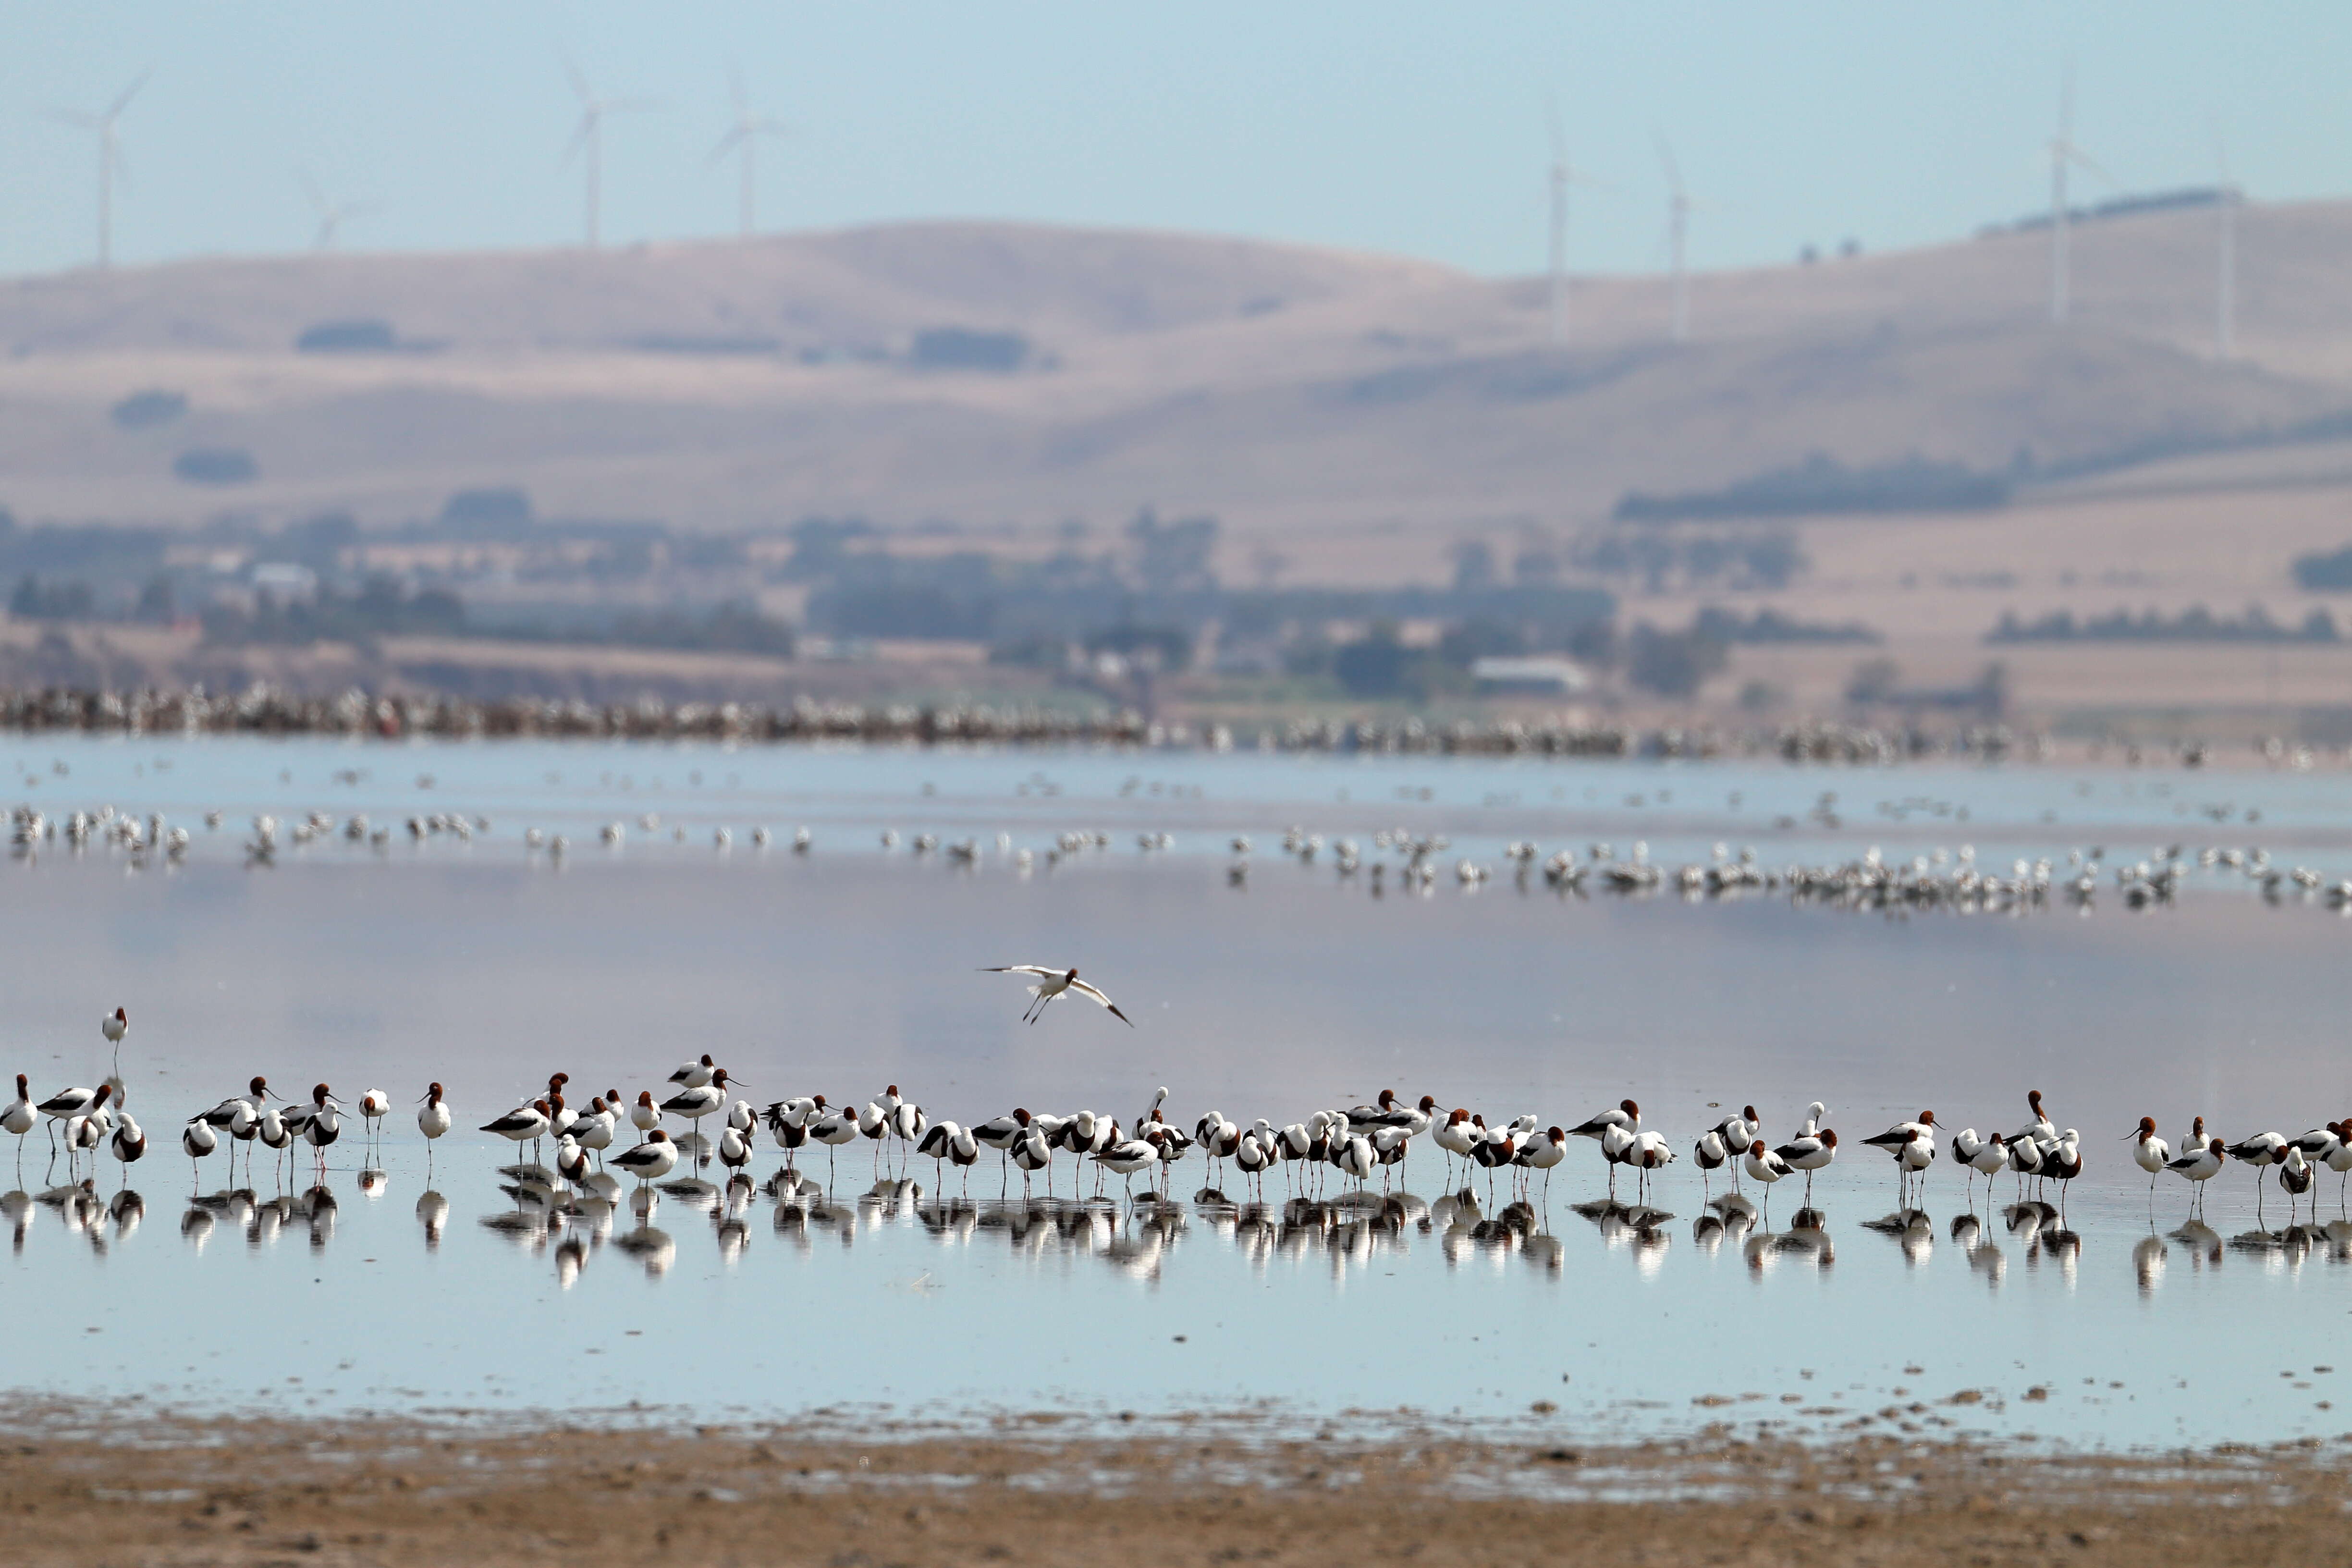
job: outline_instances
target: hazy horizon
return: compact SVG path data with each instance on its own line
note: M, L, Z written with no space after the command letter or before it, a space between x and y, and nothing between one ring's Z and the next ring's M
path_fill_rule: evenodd
M1540 271L1546 248L1546 95L1555 98L1570 159L1605 183L1574 190L1570 268L1621 272L1661 268L1667 188L1654 138L1670 139L1693 202L1689 258L1696 270L1769 263L1853 238L1874 251L1948 240L2043 206L2063 60L2075 61L2075 139L2105 174L2077 173L2074 200L2214 182L2221 165L2258 200L2317 198L2352 187L2352 109L2332 81L2352 16L2315 4L2240 12L2091 5L1895 16L1848 5L1791 20L1685 8L1674 15L1565 14L1532 5L1444 18L1390 5L1328 18L1223 6L1140 22L1055 5L984 17L941 6L787 17L745 5L677 17L605 7L414 8L379 17L267 5L228 13L136 5L54 14L6 5L15 48L0 66L0 153L20 174L0 207L0 274L25 275L86 265L95 254L97 140L51 111L95 112L152 69L121 122L126 177L114 195L118 264L307 250L319 223L301 176L352 213L340 236L351 250L475 250L570 244L582 230L582 169L562 156L579 119L566 55L604 96L659 100L606 125L604 235L609 245L725 237L737 227L736 167L710 156L730 119L729 71L740 69L751 111L791 126L761 144L760 227L782 232L943 217L1194 231L1417 256L1494 276Z

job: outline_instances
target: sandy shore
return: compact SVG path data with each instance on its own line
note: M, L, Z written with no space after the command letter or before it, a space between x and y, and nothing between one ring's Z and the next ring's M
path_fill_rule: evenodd
M787 1562L847 1565L946 1563L1099 1563L1112 1549L1147 1551L1151 1563L1515 1562L1601 1558L1643 1563L1946 1562L2200 1564L2300 1559L2352 1499L2352 1451L2317 1443L2168 1456L2053 1456L2019 1445L1859 1440L1826 1446L1742 1441L1723 1434L1628 1447L1484 1442L1448 1433L1394 1430L1376 1441L1255 1434L1244 1418L1201 1417L1088 1428L1016 1419L961 1435L881 1427L658 1430L629 1417L530 1432L465 1422L183 1420L127 1408L12 1407L0 1437L0 1502L12 1563L566 1563Z

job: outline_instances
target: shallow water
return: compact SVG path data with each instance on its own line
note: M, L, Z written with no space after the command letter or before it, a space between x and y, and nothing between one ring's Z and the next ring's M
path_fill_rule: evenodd
M121 1072L152 1141L134 1225L56 1192L38 1131L0 1220L16 1237L0 1279L19 1389L144 1394L207 1408L656 1406L691 1412L1215 1409L1267 1401L1306 1421L1357 1407L1556 1422L1631 1436L1717 1420L1831 1430L1859 1417L2131 1445L2333 1433L2352 1230L2286 1231L2284 1205L2236 1166L2211 1185L2203 1231L2181 1232L2189 1193L2168 1176L2151 1197L2119 1138L2145 1111L2174 1139L2200 1112L2228 1136L2310 1126L2352 1110L2352 1069L2339 1047L2345 923L2315 900L2265 900L2228 872L2199 872L2170 908L1888 916L1745 900L1564 898L1509 878L1502 844L1647 840L1662 861L1752 842L1766 864L1976 846L1980 858L2256 841L2335 878L2352 866L2352 808L2336 776L1433 761L537 745L435 746L67 740L0 745L44 810L159 811L194 832L184 863L51 844L0 867L11 1054L41 1090L107 1071L97 1013L131 1010ZM1416 1151L1396 1209L1282 1212L1192 1201L1210 1173L1188 1159L1168 1212L1076 1205L1065 1159L1058 1205L998 1207L993 1154L944 1203L928 1161L877 1195L871 1145L800 1163L831 1198L662 1196L648 1237L631 1215L553 1217L501 1190L504 1141L453 1134L425 1162L411 1102L436 1077L470 1128L563 1068L578 1085L636 1091L706 1049L741 1074L757 1101L817 1090L859 1103L895 1081L938 1117L1093 1105L1131 1118L1166 1083L1172 1116L1295 1119L1384 1089L1566 1125L1630 1093L1681 1148L1726 1105L1757 1104L1777 1139L1819 1097L1848 1141L1801 1228L1788 1184L1752 1229L1715 1226L1687 1162L1654 1183L1655 1219L1603 1211L1601 1161L1580 1144L1519 1228L1454 1212L1437 1151ZM1917 1223L1873 1229L1896 1208L1891 1168L1857 1140L1928 1105L1950 1126L2015 1127L2033 1086L2092 1152L2062 1222L2001 1209L1939 1163ZM329 1207L262 1158L245 1198L218 1154L191 1173L176 1123L259 1071L280 1089L386 1087L400 1107L374 1152L353 1119L328 1158ZM1400 825L1498 868L1496 881L1404 896L1275 852L1292 823L1337 837ZM489 818L472 839L321 840L247 864L246 818L316 811L396 825L426 811ZM1024 1026L1017 987L978 965L1046 958L1080 964L1140 1026L1065 1003ZM881 827L982 839L972 867L878 847ZM1079 828L1114 841L1045 865L1054 833ZM1223 874L1234 833L1257 841L1245 887ZM522 847L529 825L572 839L561 861ZM1025 876L994 847L997 832L1042 854ZM2321 1176L2321 1221L2341 1214L2336 1177ZM1175 834L1173 853L1138 851L1143 831Z

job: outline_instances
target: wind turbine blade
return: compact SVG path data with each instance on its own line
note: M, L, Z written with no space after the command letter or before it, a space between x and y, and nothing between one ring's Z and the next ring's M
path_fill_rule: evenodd
M310 203L323 218L331 209L321 189L307 169L298 167L295 172L299 182Z
M727 132L712 148L707 158L707 166L715 167L733 149L751 136L751 131L748 126L739 124Z
M2078 148L2069 143L2063 149L2064 155L2074 163L2111 184L2120 184L2113 174Z
M1564 170L1568 162L1563 131L1554 94L1547 93L1545 97L1546 116L1553 163L1556 169Z
M583 105L593 110L596 106L596 100L592 88L568 50L560 52L562 64L571 86Z
M593 108L583 114L574 132L566 144L560 161L560 166L568 166L578 155L594 133L600 111Z
M152 69L142 71L118 97L105 113L104 118L110 120L119 117L146 83L152 74Z
M1683 199L1683 186L1678 164L1670 144L1662 132L1654 132L1656 149L1665 173L1672 195L1678 203Z

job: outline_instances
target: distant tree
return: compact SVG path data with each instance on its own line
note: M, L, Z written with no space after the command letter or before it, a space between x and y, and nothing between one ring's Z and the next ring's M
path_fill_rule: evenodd
M1493 588L1497 581L1496 563L1492 548L1483 539L1457 542L1452 549L1454 566L1454 586L1458 593L1480 593Z
M1558 583L1560 574L1560 564L1558 555L1549 548L1538 546L1523 550L1517 554L1513 566L1513 582L1520 587L1543 587Z
M2295 558L2291 568L2296 584L2307 591L2352 591L2352 544L2334 552L2305 554Z
M352 319L319 322L303 330L296 338L295 348L300 353L382 353L394 351L400 346L391 322L379 319Z
M487 532L522 528L532 521L533 508L528 493L520 487L475 487L454 491L445 501L438 519L444 526L457 531Z
M1685 698L1694 695L1706 679L1721 670L1728 661L1727 647L1696 628L1679 632L1662 631L1644 623L1636 626L1627 642L1626 674L1631 683L1664 696Z
M1404 694L1412 653L1402 645L1394 624L1383 622L1375 624L1362 639L1338 647L1332 658L1332 672L1349 695L1360 697L1384 697Z
M834 519L813 516L793 523L787 531L794 542L793 552L778 574L786 581L811 582L830 578L839 571L846 555L846 542L873 532L871 525L862 518Z
M1528 640L1519 627L1509 623L1478 616L1445 629L1437 647L1440 658L1447 664L1465 668L1478 658L1520 655L1528 651Z
M914 364L920 368L969 370L1007 374L1020 369L1030 359L1032 349L1028 340L1020 332L976 331L959 327L941 327L918 331L913 338L909 357Z
M146 429L167 424L182 416L186 411L189 402L184 394L152 388L133 393L116 403L110 410L110 417L119 427L128 430Z
M280 537L288 557L322 573L339 565L342 552L356 542L360 531L356 521L348 512L336 511L321 514L288 526Z
M1995 661L1987 665L1977 684L1978 705L1988 718L1999 718L2007 710L2009 697L2009 679L2004 663Z
M46 583L29 573L22 578L11 596L8 606L11 616L27 619L89 619L94 610L94 594L89 584L84 582Z
M1891 699L1898 689L1900 678L1899 667L1890 658L1877 658L1862 661L1856 665L1845 689L1845 697L1850 703L1864 706L1884 702Z
M175 591L168 574L157 574L142 586L134 613L137 621L168 626L177 618Z
M1163 593L1213 589L1218 585L1212 562L1220 525L1213 517L1200 516L1161 522L1152 508L1145 507L1129 523L1127 532L1138 550L1137 572L1141 584L1150 590Z
M186 482L211 485L230 485L250 482L259 477L257 465L250 453L239 448L208 448L184 450L174 460L173 469L174 476Z

